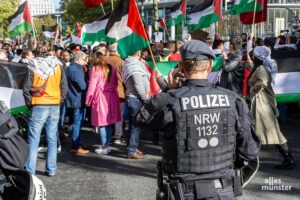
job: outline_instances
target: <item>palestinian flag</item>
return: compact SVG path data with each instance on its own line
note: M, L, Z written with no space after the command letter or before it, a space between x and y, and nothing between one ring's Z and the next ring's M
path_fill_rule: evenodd
M169 24L170 26L174 25L178 25L178 24L182 23L182 22L184 19L186 15L186 8L187 4L186 0L180 0L182 1L178 3L173 6L170 11L171 19Z
M151 74L150 79L150 87L149 96L151 96L160 92L160 89L158 85L156 80L154 70L155 72L155 67L153 63L154 62L148 62L148 70ZM178 66L179 63L177 62L156 62L157 70L167 79L168 74L171 69L173 69ZM221 56L217 56L219 57L216 57L213 63L213 67L209 77L210 80L214 80L220 72L221 68L222 70L223 61L223 57Z
M111 15L108 21L105 31L106 35L110 38L114 39L118 44L118 51L121 57L124 58L135 53L135 52L149 46L149 39L143 23L140 16L135 0L122 0L119 4L114 10Z
M80 38L75 35L71 34L70 38L72 42L72 43L81 45L82 44L81 39L82 38Z
M64 45L68 45L72 43L72 40L71 35L67 36L69 37L63 38L61 43Z
M253 12L241 13L240 16L240 21L244 24L252 24L253 22L253 18L254 20L254 23L258 23L263 22L267 20L267 5L268 1L266 0L258 0L259 4L261 4L263 5L263 9L260 11ZM255 19L254 19L254 15L255 15Z
M18 9L13 15L8 18L9 26L8 31L9 35L11 38L22 34L27 31L31 31L32 29L32 25L31 27L32 22L31 21L31 17L27 1L24 2L24 3L20 5Z
M204 28L208 28L213 23L215 23L222 19L222 1L218 0L200 0L200 3L196 6L190 11L190 18L189 23L191 27L191 31L193 31Z
M300 79L300 60L299 56L300 54L300 50L291 51L287 50L281 50L277 51L272 51L272 58L276 60L277 61L278 71L275 78L275 84L274 91L276 95L276 99L278 103L300 102L300 89L299 85Z
M230 15L238 15L242 13L253 12L258 12L262 10L263 8L263 4L262 0L235 0L235 2L232 8L229 12Z
M158 28L161 28L165 30L167 29L165 22L163 18L159 19L158 22L160 27Z
M109 13L102 18L101 19L88 24L83 25L82 30L81 38L82 44L87 45L92 45L96 42L105 41L107 40L107 37L105 33L105 29L109 19L110 15L110 13Z
M86 9L90 8L95 7L104 2L106 1L104 0L83 0L83 4Z
M55 26L48 26L42 25L42 30L43 34L46 38L53 39L54 39L56 34L57 28L56 24Z

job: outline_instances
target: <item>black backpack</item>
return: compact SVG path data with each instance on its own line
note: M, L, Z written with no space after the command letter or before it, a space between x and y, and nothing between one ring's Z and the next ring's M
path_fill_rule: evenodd
M46 194L44 189L44 185L38 180L39 187L43 187L43 191L36 191L35 187L34 182L37 178L32 175L24 169L25 164L27 160L29 153L29 148L26 142L22 137L17 134L19 130L18 125L16 121L10 114L4 102L0 100L0 198L9 200L13 199L24 200L32 200L36 199L38 193L43 193L40 195L44 198Z

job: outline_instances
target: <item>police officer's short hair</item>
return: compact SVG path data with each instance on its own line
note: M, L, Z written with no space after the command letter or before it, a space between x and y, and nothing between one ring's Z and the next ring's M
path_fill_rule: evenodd
M195 60L183 60L182 63L184 69L188 72L198 71L202 71L207 70L210 66L210 60L203 60L199 61Z

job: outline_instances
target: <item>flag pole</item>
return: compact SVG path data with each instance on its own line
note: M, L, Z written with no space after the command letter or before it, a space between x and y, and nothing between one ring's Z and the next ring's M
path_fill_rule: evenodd
M113 5L113 0L111 0L111 4L112 10L113 12L114 3Z
M56 26L56 31L54 43L56 46L57 44L59 32L59 27L57 23ZM76 25L75 24L75 26L76 26Z
M254 35L255 33L256 32L254 22L255 24L256 12L257 4L257 0L255 0L254 9L254 14L252 24L252 29L251 27L252 31L251 31Z
M169 41L170 37L167 27L167 25L165 30L167 34L167 38L168 37L167 41Z
M104 15L106 14L102 3L99 5L101 5L102 11Z
M159 71L158 70L155 59L154 60L154 55L152 51L151 47L149 44L148 49L149 49L153 64L154 64L155 70L155 71ZM148 37L149 37L145 30L145 27L140 15L139 11L138 14L140 20L143 25L143 28L144 34ZM138 7L136 1L134 1L136 6L137 9ZM150 39L148 38L148 39L150 43Z
M167 40L168 42L170 38L168 30L166 28L165 32L166 31L167 36Z
M31 15L28 1L26 0L27 5L29 10L31 22L32 23L33 35L34 40L35 44L34 45L34 50L37 46L37 42L36 33L37 31L35 26L34 21Z
M34 45L34 49L36 49L37 45L36 31L37 31L34 23L32 19L32 21L33 35L35 44Z

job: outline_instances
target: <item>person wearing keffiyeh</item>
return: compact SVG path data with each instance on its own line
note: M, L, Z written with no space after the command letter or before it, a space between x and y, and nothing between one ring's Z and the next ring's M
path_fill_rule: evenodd
M41 132L45 124L46 136L48 148L47 152L45 172L47 176L54 176L57 169L57 131L61 101L66 98L68 86L67 85L67 80L63 72L62 65L56 57L47 56L48 49L44 46L37 46L37 57L31 60L27 60L28 72L24 82L23 93L25 101L30 110L30 115L28 131L28 142L30 150L28 159L25 166L26 170L35 175L36 163Z
M253 118L254 116L256 131L257 135L261 142L261 144L275 144L282 156L283 156L284 160L280 165L275 166L276 169L283 170L291 170L297 167L294 159L288 147L287 140L281 131L276 117L279 115L275 98L275 94L271 85L272 81L271 71L275 71L274 66L270 57L270 51L267 47L263 46L259 46L254 49L254 67L252 70L249 80L250 93L251 105L251 111Z
M275 84L275 78L278 70L277 67L277 62L273 59L271 59L271 50L268 48L264 46L260 46L260 47L255 48L253 54L254 52L254 56L260 60L264 62L263 63L267 70L270 72L272 80L271 79L272 85L273 88Z

